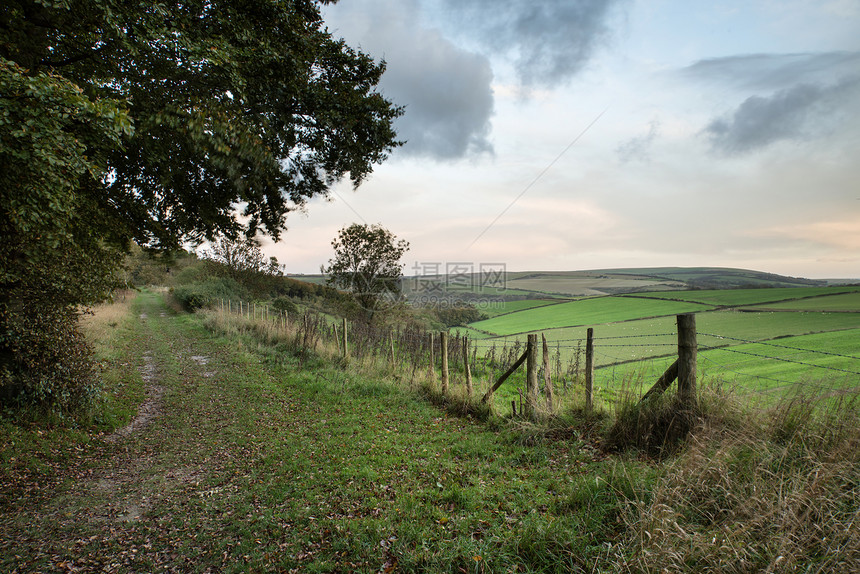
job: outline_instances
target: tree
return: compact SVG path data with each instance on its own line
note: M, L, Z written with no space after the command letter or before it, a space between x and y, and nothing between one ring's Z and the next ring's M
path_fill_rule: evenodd
M106 297L118 282L119 251L104 240L107 229L99 230L99 208L94 198L79 193L79 181L104 171L105 144L118 145L122 135L131 129L127 115L111 102L91 102L75 84L50 73L31 74L12 62L0 59L0 404L20 401L46 403L69 409L84 404L95 390L89 348L76 329L79 305L92 304Z
M93 137L86 142L88 153L106 153L105 170L78 182L82 192L96 200L105 213L124 223L120 239L130 236L142 246L176 247L183 240L213 239L221 232L232 236L242 229L252 236L259 229L276 238L285 228L285 214L302 206L310 197L327 194L330 184L346 176L357 186L397 143L391 123L402 111L374 91L385 65L333 38L323 27L318 2L311 0L183 0L165 3L100 0L8 0L0 13L0 56L29 78L52 74L77 87L83 100L93 105L113 107L132 122L134 127L100 145ZM239 203L248 222L240 225L234 214ZM21 98L27 94L4 94L4 99Z
M327 195L332 184L348 176L356 187L397 144L391 123L402 111L375 91L385 65L331 37L323 25L317 0L177 0L162 3L107 0L5 0L0 7L0 335L0 397L25 389L27 362L21 360L21 334L49 315L58 304L66 311L66 325L72 325L79 305L101 300L117 282L116 266L133 241L145 248L176 249L185 242L262 233L278 238L285 228L287 214L302 207L311 196Z
M229 277L242 284L250 290L259 295L272 288L272 278L281 276L282 267L276 257L265 258L256 239L243 238L237 239L222 238L213 243L211 250L204 251L201 257L212 265L216 274Z
M340 230L337 238L331 242L336 254L321 270L327 276L327 283L350 291L358 303L367 313L368 319L372 319L374 314L400 299L402 265L399 260L408 251L409 243L404 240L399 240L388 230L380 225L353 224Z
M267 259L260 249L259 243L255 240L246 238L235 240L227 238L221 238L213 244L211 250L204 251L202 258L224 266L237 280L246 274L280 275L281 267L276 257L271 257Z

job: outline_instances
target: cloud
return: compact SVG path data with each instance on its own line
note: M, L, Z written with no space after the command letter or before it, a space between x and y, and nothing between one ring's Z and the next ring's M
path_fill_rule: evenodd
M420 7L416 0L354 0L327 7L324 16L334 35L343 37L350 45L357 46L374 57L386 59L387 69L380 83L380 90L396 104L405 106L405 114L394 124L399 138L408 142L395 153L399 155L428 157L440 160L451 160L483 153L492 153L493 148L489 138L494 102L491 86L493 76L489 61L485 56L468 51L455 45L437 30L427 27L422 19Z
M681 76L694 80L714 82L723 85L729 85L743 90L782 89L805 83L815 84L830 83L839 78L854 76L860 68L860 52L846 51L785 54L750 54L701 60L681 70Z
M607 21L614 7L621 0L542 0L537 2L517 0L441 0L448 13L449 18L463 34L478 41L484 48L513 58L513 64L520 82L525 86L538 86L553 87L565 82L584 67L597 47L608 39L610 31Z
M491 87L492 73L489 64L484 57L462 51L446 43L427 42L422 48L413 47L417 51L404 61L391 60L382 87L394 100L405 104L405 114L397 123L398 136L409 141L403 150L406 155L424 155L439 159L451 159L488 152L492 153L493 148L488 138L494 103Z
M682 78L731 89L746 96L734 110L712 119L702 131L708 136L715 151L730 154L744 153L765 147L780 141L804 141L826 134L844 132L847 128L839 123L847 116L856 115L860 96L860 51L833 51L829 52L780 54L749 54L701 60L679 71ZM722 91L730 97L732 92Z
M656 118L649 123L649 129L647 133L630 139L617 147L616 151L622 163L627 163L634 160L639 160L646 161L650 159L650 148L657 136L659 131L660 123Z
M860 215L853 218L828 221L822 221L786 226L775 226L762 230L760 234L803 240L828 247L856 253L860 251Z
M803 128L814 106L821 97L821 89L810 85L803 84L790 89L778 92L771 97L752 96L745 100L730 116L713 120L705 129L705 133L710 136L713 147L720 151L728 153L739 153L762 147L777 141L796 138L802 135Z
M741 103L731 114L712 120L703 132L711 139L712 147L717 151L730 154L748 152L782 140L803 140L811 138L832 128L832 120L849 105L853 106L857 99L860 80L856 77L826 86L807 84L799 84L787 89L780 90L769 96L751 96Z

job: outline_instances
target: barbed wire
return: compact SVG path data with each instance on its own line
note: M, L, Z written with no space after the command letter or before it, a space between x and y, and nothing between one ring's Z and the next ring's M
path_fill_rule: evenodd
M631 348L654 347L674 347L678 346L674 343L642 343L640 344L620 344L600 345L599 348Z
M712 337L720 339L724 339L749 344L756 344L805 352L820 354L851 359L860 360L860 356L849 355L813 349L778 344L767 341L756 341L721 335L717 335L704 333L699 333L699 336Z
M752 389L745 385L741 395L755 394L768 395L787 387L802 387L837 392L846 392L848 388L800 381L791 381L763 374L744 372L743 368L715 360L708 351L718 351L840 373L851 376L860 376L860 371L802 360L801 356L816 355L858 361L860 356L729 336L699 332L699 338L711 338L727 342L721 345L698 345L703 352L699 354L704 363L714 366L722 373L731 373L737 377L767 381L770 385L764 389ZM604 379L614 382L619 378L629 377L630 365L672 357L666 354L646 356L626 355L620 349L653 350L675 346L675 343L649 342L620 342L635 339L652 339L677 336L675 332L668 333L616 335L593 338L596 373L601 372ZM433 348L440 349L440 337L435 332L418 329L381 329L372 325L352 323L351 331L356 341L365 346L363 353L388 352L388 348L382 349L390 338L404 346L396 351L401 356L412 356L414 360L430 351L431 334ZM489 354L479 355L492 348L500 354L495 360L502 364L515 353L525 352L527 344L523 334L499 336L488 339L475 339L458 331L449 335L449 347L453 352L452 360L461 361L466 360L475 365L488 360ZM321 329L327 338L333 337L339 322L320 321L318 312L308 310L304 315L287 314L250 303L243 303L241 307L221 309L242 315L253 310L253 318L266 319L287 320L302 329L302 323L309 320L318 322L313 327L309 323L305 328ZM573 366L573 358L565 371L561 369L561 362L557 363L558 376L563 376L573 368L578 372L579 358L585 349L586 338L572 338L547 341L549 349L560 357L562 351L575 350L577 368ZM747 345L759 345L790 352L780 356L738 348ZM470 356L463 357L461 339L469 339ZM611 344L605 341L620 341Z
M728 366L703 355L705 361L714 365L721 371L727 371L741 377L748 379L760 379L779 383L780 386L773 386L763 389L755 389L747 386L735 388L735 392L740 396L746 396L755 394L760 395L768 395L783 390L787 387L795 388L802 387L807 387L834 392L847 392L851 391L851 387L836 387L819 383L815 383L800 381L791 381L777 378L765 375L747 373L735 370Z
M796 364L817 368L830 370L847 373L848 374L860 375L860 371L853 371L836 367L822 365L780 357L759 354L732 348L731 346L725 346L723 347L703 347L706 349L714 349L761 358Z
M654 337L677 336L677 333L673 332L671 333L650 334L632 335L622 335L616 336L598 337L594 337L593 340L607 340L620 339Z
M720 369L720 371L727 371L740 377L754 378L763 379L779 383L784 385L787 384L794 384L794 382L776 378L765 375L753 374L736 370L725 364L713 360L712 358L702 354L701 357L704 361L713 365Z

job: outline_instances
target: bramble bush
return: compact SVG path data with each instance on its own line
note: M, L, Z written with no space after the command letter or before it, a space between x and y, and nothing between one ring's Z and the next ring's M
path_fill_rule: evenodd
M190 312L214 304L220 299L238 301L246 301L250 299L250 293L246 287L234 279L226 277L215 277L203 281L175 287L172 291L173 298L178 302L183 309Z

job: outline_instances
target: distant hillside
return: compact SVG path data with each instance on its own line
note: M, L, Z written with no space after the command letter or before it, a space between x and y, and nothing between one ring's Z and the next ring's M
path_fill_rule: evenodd
M687 289L719 289L765 287L788 287L821 286L827 285L827 281L785 276L752 270L730 268L708 267L694 267L690 268L676 267L659 268L625 269L604 270L604 273L619 275L635 275L677 281L684 283Z
M511 300L534 298L565 298L665 290L713 289L825 286L829 281L791 277L751 270L713 267L661 267L570 271L557 271L509 272L497 277L483 277L478 273L458 275L440 275L403 278L403 289L408 298L415 300L436 297L454 297L465 300L488 298ZM322 275L295 275L291 278L318 284L325 282Z
M761 287L798 287L827 285L826 281L784 276L751 270L709 267L663 267L659 268L640 268L589 270L561 272L509 272L492 282L476 274L461 276L440 275L432 277L404 278L404 289L408 296L419 296L431 293L446 293L468 299L479 297L499 296L509 300L514 299L540 297L577 297L664 290L723 289Z

